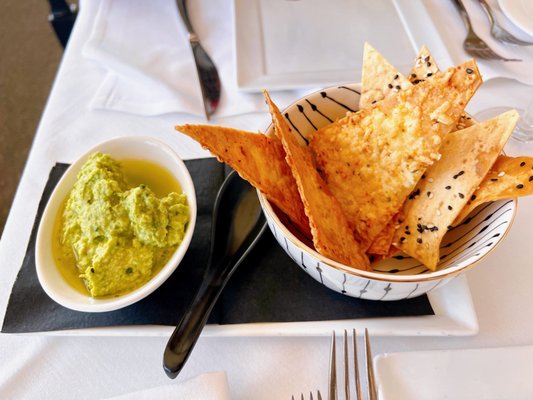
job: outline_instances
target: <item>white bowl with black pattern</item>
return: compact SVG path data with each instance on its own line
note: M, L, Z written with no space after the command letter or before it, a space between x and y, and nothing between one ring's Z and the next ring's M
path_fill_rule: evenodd
M502 241L511 226L515 216L517 203L516 199L498 201L482 205L475 210L459 225L448 231L443 240L440 251L440 261L436 271L431 271L415 259L402 253L383 261L373 264L373 272L358 270L327 258L315 251L310 240L301 236L291 227L286 216L280 211L271 205L260 192L259 197L271 231L278 242L293 261L320 283L335 291L354 297L372 300L397 300L415 297L440 287L480 261ZM360 84L351 84L326 88L303 97L285 109L283 113L294 133L306 139L309 134L343 116L348 111L357 111L360 97ZM267 134L272 134L272 125L267 129Z

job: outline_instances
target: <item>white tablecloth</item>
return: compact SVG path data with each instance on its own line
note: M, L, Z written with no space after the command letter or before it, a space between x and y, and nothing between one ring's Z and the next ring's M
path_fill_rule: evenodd
M65 54L41 122L0 243L0 319L3 319L9 293L22 260L39 200L50 169L56 161L70 162L94 144L114 136L127 135L150 135L161 138L177 149L184 159L206 155L197 144L174 133L173 126L178 123L203 123L202 119L184 115L173 114L151 117L142 117L121 113L89 110L88 105L105 71L96 64L80 56L89 34L95 10L90 1L82 1L80 14ZM0 399L42 398L57 399L84 399L108 397L170 383L161 368L163 350L167 339L162 337L65 337L13 335L1 334L0 339ZM531 244L533 209L533 197L520 200L515 223L506 240L482 263L467 274L479 320L480 333L472 337L376 337L373 341L374 353L436 349L469 348L533 344L533 289L533 253ZM205 372L226 370L232 399L289 399L292 394L317 389L326 392L329 337L269 337L229 338L201 337L179 379L183 380ZM484 84L468 107L471 114L488 107L505 105L523 108L533 96L533 88L510 80L496 79ZM268 125L269 116L265 113L216 120L219 124L255 131ZM505 150L511 154L533 155L533 146L511 142ZM446 29L463 29L459 19Z

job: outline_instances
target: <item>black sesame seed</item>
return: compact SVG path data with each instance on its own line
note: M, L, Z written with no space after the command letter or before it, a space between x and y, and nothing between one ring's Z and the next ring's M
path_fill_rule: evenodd
M395 89L396 88L398 90L402 89L401 88L401 86L400 85L396 85Z
M491 181L496 182L494 181L498 181L498 179L496 178L491 178Z
M416 78L418 76L414 73L412 73L411 76L412 78Z
M456 179L460 176L464 174L464 171L462 171L458 172L455 176L454 174L453 178Z
M466 71L468 74L472 74L473 72L473 70L469 68L467 68Z
M430 58L429 54L428 57L427 55L424 59L425 62L428 62Z
M426 179L424 178L426 177L424 173L421 178L422 179Z
M431 62L428 61L427 63L427 67L431 67L432 63L431 65ZM430 76L429 74L428 76Z
M447 228L447 230L452 230L453 228L453 226L452 225L448 225Z
M446 186L445 188L446 190L450 190L451 188L451 186Z
M374 104L378 101L376 100L374 100L373 99L372 104Z
M431 196L431 192L429 190L427 193L428 198L429 197Z
M516 186L517 189L521 189L525 186L523 184L519 184L517 185Z
M451 205L448 205L448 210L451 210L449 211L453 210L453 207Z
M399 78L399 76L397 73L394 77L395 80Z
M460 193L458 193L458 196L462 199L465 197L464 194Z
M132 267L128 267L125 271L127 274L131 274L133 272L133 268Z
M400 242L404 242L406 238L405 237L401 237L400 240Z
M417 241L420 245L422 243L422 239L421 238L417 238Z
M388 86L388 88L392 89L393 87L393 85L389 83Z
M525 162L521 162L520 165L520 167L522 167L526 165L526 163Z
M415 84L417 84L423 81L422 79L416 79L412 82Z
M431 72L430 72L426 74L426 77L430 77L434 74Z
M94 270L96 269L92 268L90 269L91 273L94 273L96 271Z
M473 194L470 199L472 201L476 199L476 195L474 194Z
M411 235L411 232L409 231L405 231L406 236L407 235Z
M529 178L529 182L533 181L533 176L530 176Z

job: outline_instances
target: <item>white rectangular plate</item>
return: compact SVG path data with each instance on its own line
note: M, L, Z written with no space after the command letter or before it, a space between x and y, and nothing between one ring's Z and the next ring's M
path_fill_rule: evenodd
M443 400L447 399L462 400L524 400L533 398L533 381L530 376L533 369L533 346L524 346L478 349L429 351L384 354L375 357L375 368L380 400Z
M238 88L244 91L274 90L317 87L360 81L364 41L369 42L403 73L409 71L419 48L424 44L428 46L438 61L445 67L451 64L449 55L421 0L361 0L357 1L349 0L234 0L236 76Z
M269 336L329 336L333 330L369 328L373 336L462 336L475 335L478 331L478 324L467 281L465 276L459 276L450 282L428 294L435 315L407 317L370 318L366 319L326 321L270 323L259 323L224 325L208 325L201 334L208 337ZM32 333L30 335L87 336L169 336L175 327L156 325L138 325L134 326L121 326Z

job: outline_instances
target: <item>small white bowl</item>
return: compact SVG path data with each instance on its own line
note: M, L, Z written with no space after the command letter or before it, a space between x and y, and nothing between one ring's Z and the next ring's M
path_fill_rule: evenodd
M443 285L476 264L497 246L503 239L513 223L517 205L516 199L498 201L486 204L473 211L464 222L446 234L441 245L440 262L436 271L430 271L416 260L403 253L373 265L374 271L370 272L356 269L327 258L316 252L309 240L301 237L290 228L287 217L281 212L274 208L262 194L258 192L259 199L269 226L278 242L289 256L306 272L319 282L337 292L354 297L372 300L398 300L416 297ZM357 111L360 97L360 84L352 84L326 88L303 97L285 109L283 113L294 133L305 138L314 131L345 115L347 111ZM265 133L273 134L271 125Z
M161 285L174 271L180 263L188 248L194 231L197 211L195 191L191 177L184 163L174 151L167 145L155 139L148 137L120 137L102 143L91 149L70 166L58 183L51 196L45 209L39 227L36 243L36 270L40 284L49 297L63 306L74 310L88 312L105 312L122 308L138 301L149 295ZM101 299L95 299L88 294L83 294L74 288L64 279L55 262L52 251L53 226L57 215L64 201L72 189L79 171L89 156L97 151L107 153L117 160L126 159L136 159L149 161L165 168L176 178L187 197L190 214L190 220L187 225L184 239L170 259L162 269L144 285L131 292L117 297Z

